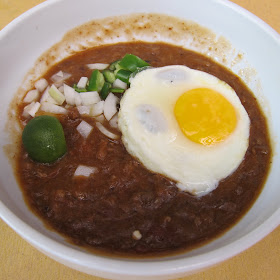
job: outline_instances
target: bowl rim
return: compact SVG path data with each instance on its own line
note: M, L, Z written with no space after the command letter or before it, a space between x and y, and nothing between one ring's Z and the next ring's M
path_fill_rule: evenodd
M221 248L213 250L209 253L203 253L198 256L193 256L188 258L176 259L148 259L149 261L142 259L126 259L110 258L76 250L60 243L52 239L37 231L19 218L0 200L0 216L6 224L7 224L25 240L54 259L63 259L69 264L75 264L86 269L91 269L104 274L108 273L116 275L130 276L162 276L197 271L209 267L226 260L238 254L247 249L259 241L275 229L280 223L280 206L265 222L261 224L251 232ZM235 12L245 17L267 33L278 44L280 50L280 35L270 26L261 19L256 16L242 7L228 0L213 0L213 2L226 6ZM0 32L0 39L10 32L15 28L23 21L39 11L66 0L49 0L39 4L25 12L5 26ZM122 265L126 265L125 269Z

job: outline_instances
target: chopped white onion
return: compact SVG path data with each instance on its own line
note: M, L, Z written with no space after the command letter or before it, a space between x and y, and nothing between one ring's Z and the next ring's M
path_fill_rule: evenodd
M60 71L58 73L54 74L51 78L51 79L55 84L58 87L62 85L64 81L71 77L72 76L71 74Z
M74 90L75 94L75 105L78 106L82 105L82 99L79 93L75 91Z
M95 117L94 117L96 121L97 121L101 123L103 123L105 120L105 118L103 114L100 115Z
M85 88L87 84L88 80L88 78L86 77L81 77L77 85L78 88Z
M28 117L29 115L33 117L35 117L35 115L39 109L41 105L39 102L33 102L28 105L24 107L23 114L24 117Z
M99 95L97 91L93 91L91 92L82 92L81 91L80 96L82 100L82 105L91 105L97 103L101 100Z
M45 102L44 101L41 105L41 111L42 111L55 114L66 114L67 112L67 110L66 109L62 107L51 103Z
M93 64L87 64L88 68L93 70L94 69L98 70L102 70L106 69L109 65L110 64L100 63L95 63Z
M117 112L117 105L119 102L119 98L112 93L109 93L109 94L105 100L104 107L104 114L105 118L109 121Z
M97 127L100 131L102 133L106 136L112 139L118 139L119 137L119 136L111 132L106 128L99 122L96 122L96 125Z
M52 85L48 91L51 97L56 101L58 105L62 105L64 103L65 99L64 93L63 95L60 91L59 91L55 85Z
M40 103L47 102L48 97L50 96L48 92L48 91L50 87L48 86L45 90L41 97L40 102Z
M64 84L58 88L59 91L64 94Z
M63 71L60 70L60 71L56 73L57 76L62 77L63 77L63 73L64 75Z
M136 240L140 240L142 237L142 235L140 231L139 230L135 230L132 235L132 238Z
M47 102L50 103L58 105L57 104L57 103L50 95L48 91L50 87L48 86L45 90L41 97L40 101L41 105L43 102Z
M66 99L66 103L73 106L75 105L78 106L82 105L82 100L79 93L77 92L71 87L65 84L64 85L64 94Z
M86 139L89 135L91 132L93 128L91 125L86 122L82 120L80 124L77 126L77 130L82 136L83 137Z
M112 126L114 128L118 129L118 114L116 113L111 119L109 122L110 126Z
M116 79L113 84L112 86L115 88L120 88L126 90L127 88L127 84L119 79Z
M90 115L94 117L102 114L103 113L104 105L105 102L102 100L103 101L99 101L98 103L92 105L92 107Z
M94 174L97 170L97 168L95 167L91 167L83 165L79 165L75 171L74 176L81 176L88 177L92 174Z
M30 103L36 100L37 98L38 100L39 95L39 91L36 89L32 89L34 90L31 90L28 92L23 100L23 102L28 103Z
M66 103L70 105L76 105L75 101L76 91L71 87L65 84L63 85L64 89L64 95L66 99Z
M35 82L35 88L41 92L43 92L46 88L48 85L48 83L46 79L43 78L39 79L39 80Z
M80 115L90 115L91 107L89 106L77 106L77 110L79 111Z

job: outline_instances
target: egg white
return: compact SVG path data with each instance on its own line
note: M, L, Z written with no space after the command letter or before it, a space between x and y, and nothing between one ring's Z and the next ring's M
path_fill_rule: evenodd
M138 159L147 169L161 174L177 182L180 189L196 195L204 195L217 187L220 180L232 174L241 163L248 147L250 126L250 121L247 113L235 92L228 84L209 74L182 66L175 65L165 67L148 69L141 72L132 79L130 88L126 91L120 103L119 120L119 127L122 133L122 140L129 153ZM222 94L235 108L237 115L237 124L233 133L222 142L211 146L205 146L191 141L181 131L174 114L174 107L177 100L183 93L194 88L209 88Z

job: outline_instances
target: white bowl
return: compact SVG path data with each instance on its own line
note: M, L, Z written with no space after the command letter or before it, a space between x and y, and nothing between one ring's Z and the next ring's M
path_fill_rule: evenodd
M129 1L125 0L111 1L83 0L56 0L45 2L22 15L2 30L0 34L0 73L1 95L0 111L1 117L1 134L0 138L1 148L0 189L0 217L26 240L41 251L59 262L86 273L108 278L121 279L167 279L184 276L198 271L234 256L257 242L274 229L280 222L280 177L279 137L280 133L280 112L278 108L280 103L280 55L280 38L278 34L258 18L241 8L227 1L217 0L201 0L191 1L177 0L169 1L153 0ZM243 52L243 62L238 66L231 64L233 71L240 74L246 80L249 69L255 69L254 78L248 84L263 106L268 119L273 141L274 155L269 177L261 194L248 213L234 227L221 237L204 246L184 254L163 258L144 260L112 258L95 255L68 243L59 235L45 228L42 222L29 211L23 200L22 194L16 182L11 165L3 151L3 147L9 141L5 126L8 118L7 111L10 103L25 75L40 55L54 44L59 41L66 32L74 27L92 19L123 14L136 13L142 12L161 13L179 17L183 19L192 20L210 29L216 34L225 36L236 50Z

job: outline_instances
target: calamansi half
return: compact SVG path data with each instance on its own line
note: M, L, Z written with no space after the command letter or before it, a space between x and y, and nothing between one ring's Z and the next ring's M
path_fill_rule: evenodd
M22 134L22 139L24 147L30 157L34 160L41 163L51 163L55 161L64 155L67 151L67 147L64 133L62 125L56 117L46 115L42 115L31 119L25 127Z

